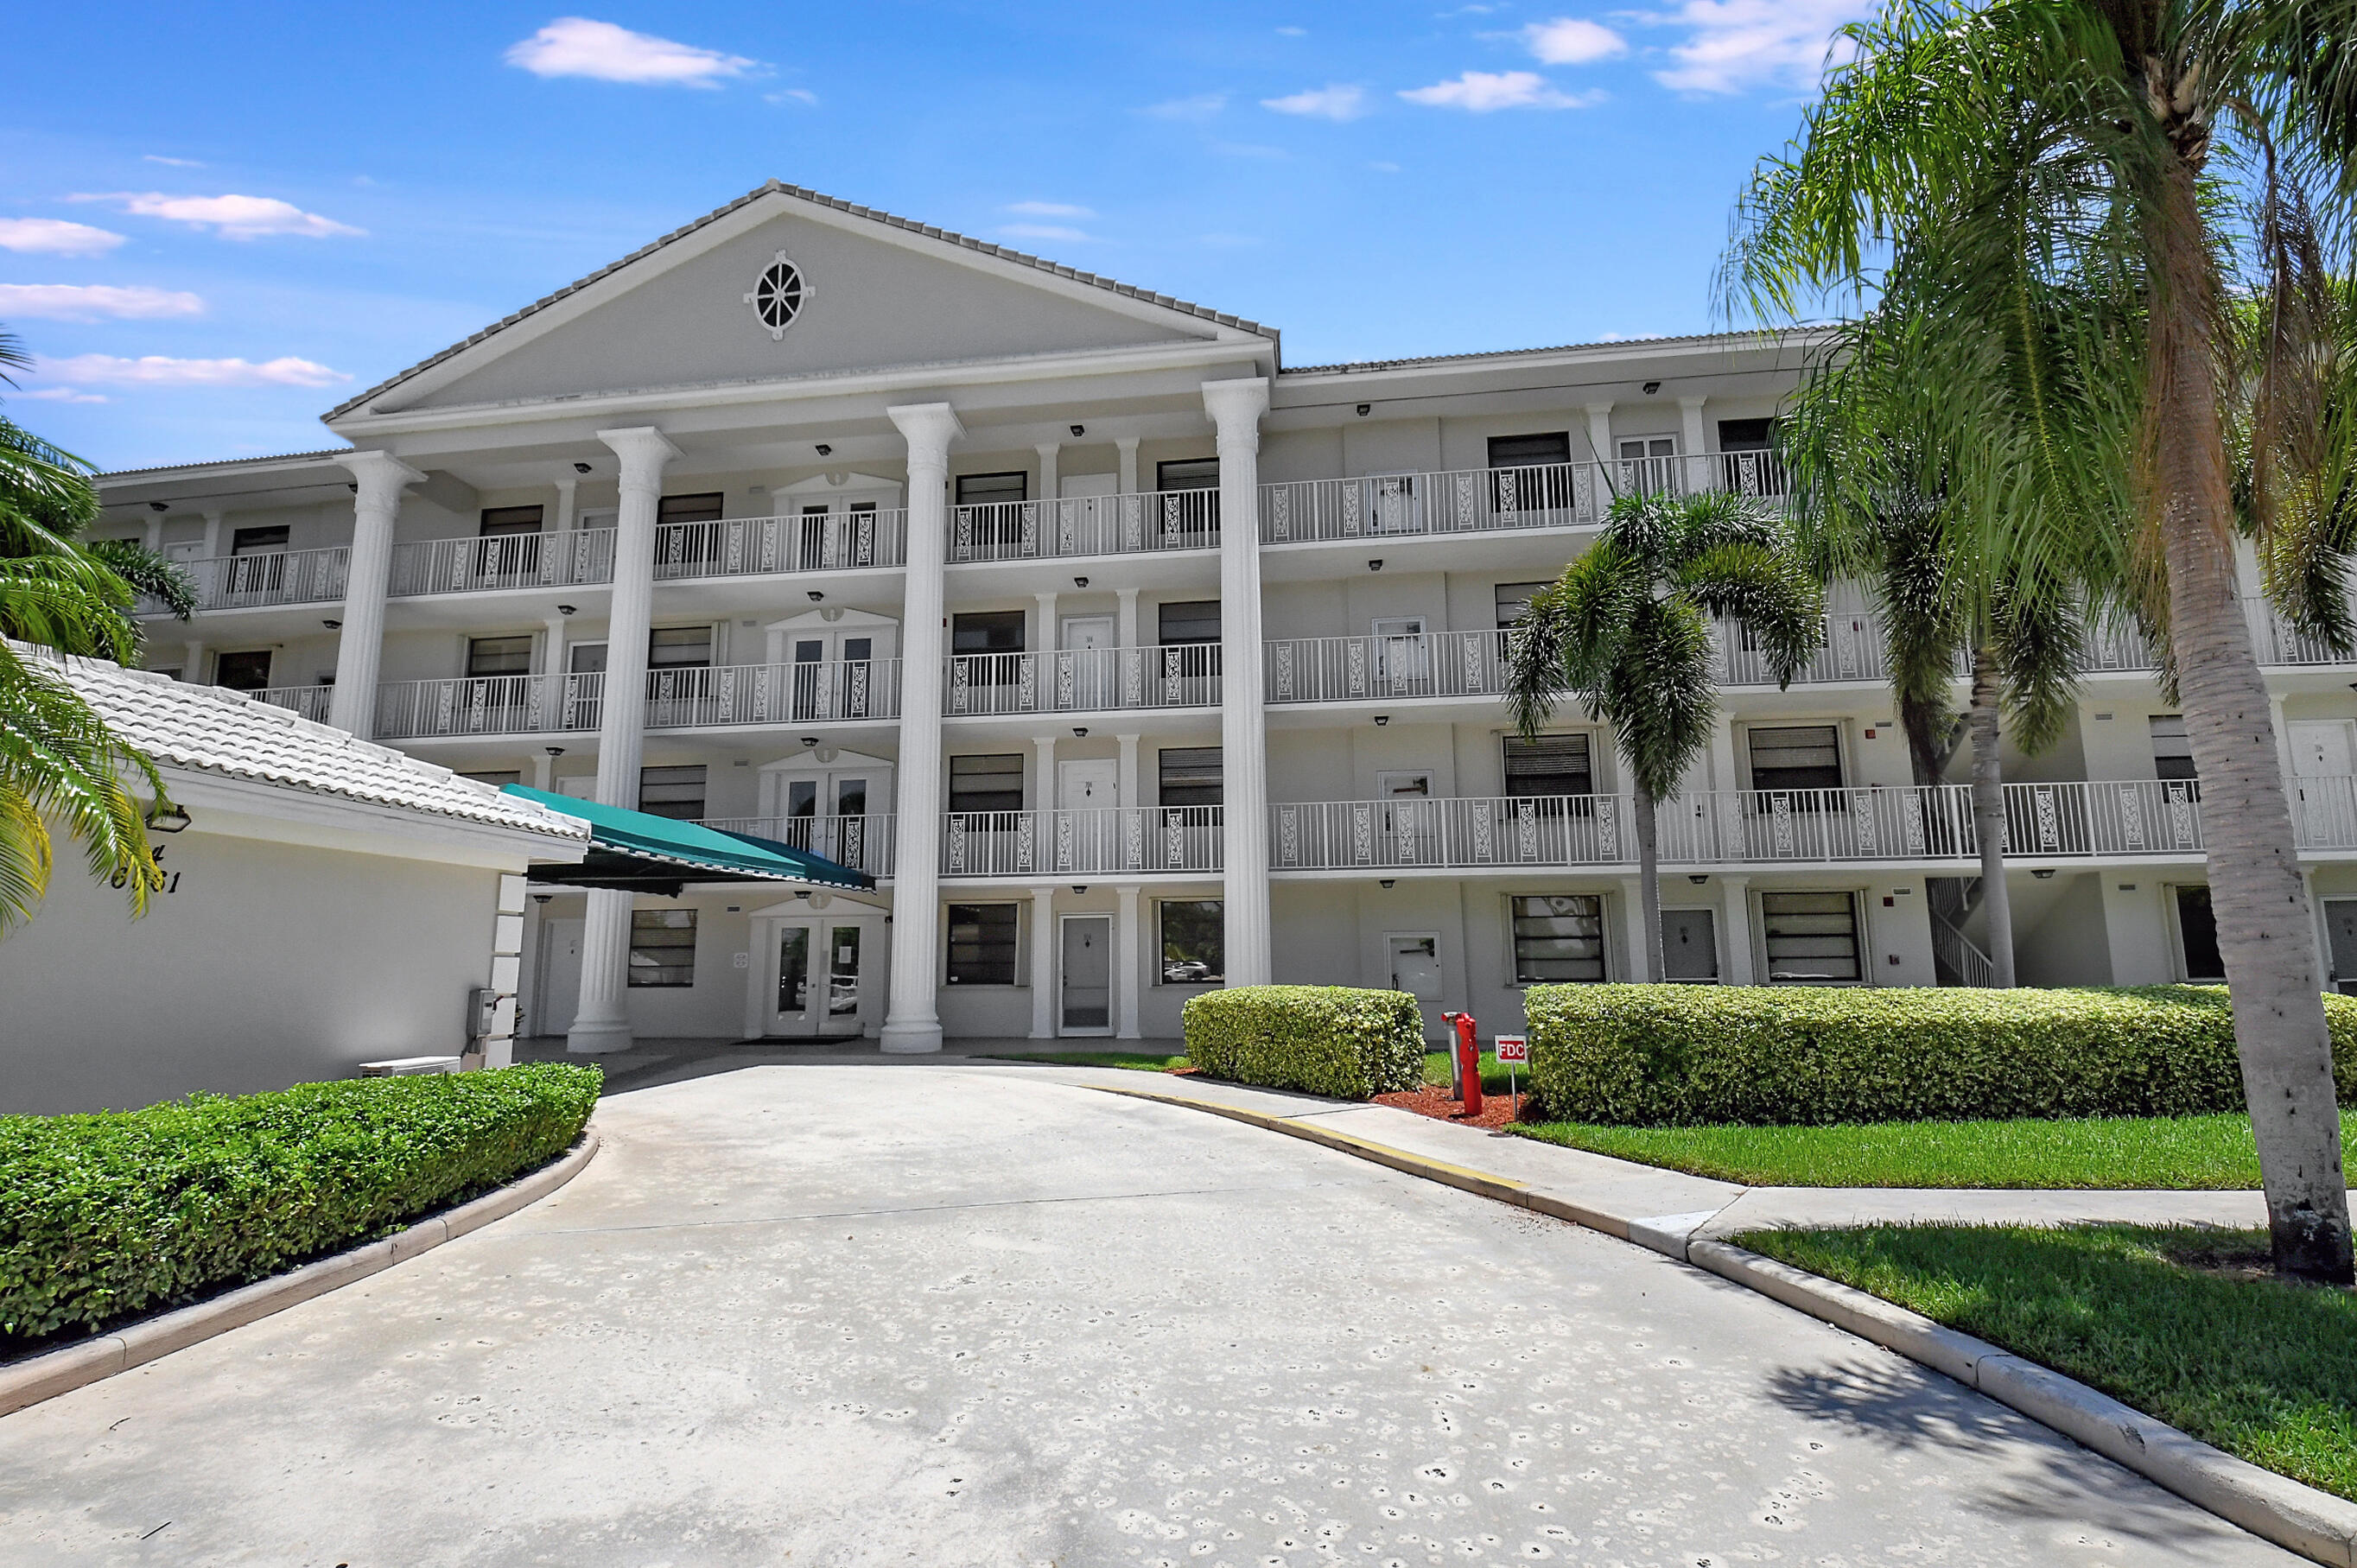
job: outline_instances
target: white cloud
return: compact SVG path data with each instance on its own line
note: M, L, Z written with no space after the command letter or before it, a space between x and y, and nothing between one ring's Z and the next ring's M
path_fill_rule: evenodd
M148 319L200 315L205 308L203 300L194 293L175 292L142 285L0 285L0 318L34 317L87 322L102 318Z
M91 226L59 220L36 219L0 219L0 248L17 252L64 255L100 255L124 243L124 236Z
M81 193L68 199L76 201L105 201L116 203L127 213L211 228L225 239L244 240L277 235L319 238L362 235L365 231L304 210L280 199L232 194L211 197L176 197L158 192Z
M1083 231L1067 226L1027 223L1002 225L997 232L1011 238L1038 241L1087 242L1094 237Z
M1522 70L1495 73L1469 70L1457 79L1400 92L1401 99L1426 106L1460 109L1473 113L1488 113L1509 108L1570 109L1588 106L1603 99L1601 91L1566 95L1535 73Z
M58 386L38 389L16 394L25 398L80 404L102 404L111 401L103 395L85 392L72 387Z
M1541 62L1552 65L1586 63L1623 54L1627 49L1626 40L1618 33L1599 24L1579 18L1559 18L1524 27L1522 35L1532 55Z
M102 354L85 354L60 359L42 359L38 366L42 375L68 382L107 385L242 387L277 385L320 389L352 378L313 361L289 356L257 363L242 359L178 359L155 355L131 359Z
M1648 22L1685 28L1686 38L1668 50L1676 66L1654 73L1656 81L1674 91L1693 92L1732 93L1761 86L1813 91L1829 60L1828 48L1836 27L1873 12L1875 0L1685 0L1673 11L1646 16ZM1845 62L1854 51L1845 39L1830 57L1830 63Z
M714 88L723 80L741 77L759 68L759 61L629 30L613 23L563 16L505 51L505 61L544 78L574 77L635 84Z
M1286 96L1261 101L1263 107L1282 113L1345 122L1363 116L1368 111L1365 91L1361 86L1348 84L1330 84L1322 89L1309 90Z
M150 154L143 156L143 161L176 167L199 168L206 166L203 163L196 160Z
M1224 93L1212 92L1163 102L1147 106L1140 112L1153 117L1172 120L1197 121L1213 118L1224 110L1228 98Z
M1093 210L1082 206L1036 200L1027 200L1007 205L1004 209L1009 212L1030 217L1077 219L1089 219L1097 216Z
M783 89L765 95L764 101L774 105L791 102L809 106L816 106L820 101L815 92L806 89Z

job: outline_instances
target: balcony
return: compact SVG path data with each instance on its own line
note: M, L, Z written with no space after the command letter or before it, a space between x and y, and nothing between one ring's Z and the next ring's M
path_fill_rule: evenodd
M1219 873L1222 863L1223 807L1123 807L1073 811L952 812L944 816L940 873L946 877L1066 877L1107 875L1168 875Z
M349 547L338 546L323 549L256 553L179 563L194 582L197 610L208 611L339 602L345 596L349 565ZM169 609L158 600L142 597L134 612L142 617L169 615Z
M1219 542L1219 492L1213 489L957 506L951 510L948 559L953 563L1028 560L1217 549Z
M1270 809L1271 865L1274 871L1609 867L1626 872L1637 860L1631 797L1600 795L1527 799L1442 799L1276 804ZM1774 791L1719 791L1680 797L1657 807L1658 855L1664 868L1976 861L1969 785ZM2026 862L2198 856L2204 851L2198 787L2181 782L2131 780L2007 785L2006 854ZM2357 779L2336 777L2295 779L2295 829L2300 848L2318 852L2357 851Z
M718 818L702 820L701 825L729 832L752 836L813 854L840 865L880 877L889 875L894 868L894 818L890 813L860 815Z
M947 660L945 716L1217 706L1221 701L1220 648L1215 643L1161 647L952 656Z
M900 682L898 660L651 670L646 680L645 728L661 730L854 722L898 717ZM376 736L382 739L590 731L600 725L604 674L560 673L386 682L379 688Z
M1746 452L1514 467L1406 473L1264 484L1260 489L1261 542L1276 544L1543 528L1598 527L1619 496L1727 490L1781 506L1790 489L1781 458L1769 452Z
M805 515L665 524L656 530L653 575L656 581L810 573L899 566L905 564L907 514L904 510L858 509Z
M1276 639L1265 644L1265 701L1271 704L1438 697L1496 697L1504 691L1504 666L1509 633L1492 630L1374 637Z
M291 710L305 719L323 724L328 722L332 703L333 687L328 684L294 687L276 687L255 690L247 693L253 700Z

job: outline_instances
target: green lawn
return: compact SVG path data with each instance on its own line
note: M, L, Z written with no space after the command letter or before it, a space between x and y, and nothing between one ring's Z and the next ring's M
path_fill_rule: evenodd
M1760 1186L2009 1188L2256 1188L2261 1183L2247 1117L2236 1114L2168 1118L1943 1122L1810 1126L1633 1128L1570 1122L1518 1123L1510 1130L1524 1136L1725 1180ZM2357 1112L2343 1112L2344 1143L2357 1137Z
M1479 1058L1479 1071L1485 1095L1503 1096L1509 1094L1509 1070L1498 1063L1492 1054L1484 1051ZM1436 1050L1426 1053L1425 1082L1444 1085L1450 1083L1449 1051ZM1529 1092L1530 1078L1526 1064L1517 1064L1513 1070L1513 1083L1523 1094Z
M1073 1051L1009 1054L996 1059L1125 1069L1159 1072L1189 1065L1185 1055L1111 1051Z
M1740 1245L1890 1300L2073 1377L2252 1463L2357 1500L2357 1294L2230 1274L2266 1259L2265 1232L2114 1226L2049 1230L1929 1226L1750 1233L1736 1239Z

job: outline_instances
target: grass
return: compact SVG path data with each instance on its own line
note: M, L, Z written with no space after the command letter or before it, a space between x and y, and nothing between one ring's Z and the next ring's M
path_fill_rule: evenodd
M2350 1499L2357 1499L2357 1294L2260 1278L2267 1256L2266 1233L2104 1225L2061 1230L1897 1225L1857 1230L1765 1231L1738 1237L1740 1245L1897 1303L2067 1374L2247 1461Z
M1499 1064L1492 1054L1484 1051L1479 1058L1479 1073L1485 1095L1505 1096L1510 1092L1509 1069ZM1436 1050L1426 1053L1425 1082L1446 1086L1451 1081L1450 1051ZM1527 1064L1515 1064L1512 1082L1524 1096L1529 1092L1530 1078Z
M1569 1122L1515 1124L1511 1130L1523 1136L1745 1185L1863 1187L2249 1189L2261 1186L2255 1150L2246 1115L1939 1122L1810 1126L1729 1126L1639 1128ZM2357 1112L2343 1112L2344 1144L2357 1137Z
M1072 1051L1008 1054L996 1059L1126 1069L1157 1072L1189 1066L1186 1055L1112 1051Z

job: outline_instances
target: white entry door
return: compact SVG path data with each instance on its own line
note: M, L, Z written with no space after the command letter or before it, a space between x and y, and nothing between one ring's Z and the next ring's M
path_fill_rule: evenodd
M1113 759L1062 760L1058 766L1058 814L1053 826L1050 851L1057 875L1114 869L1119 863L1119 818L1112 809L1117 804L1118 763Z
M1431 682L1431 655L1425 617L1377 618L1372 624L1377 689L1372 695L1429 695Z
M1061 977L1060 1032L1066 1035L1103 1035L1110 1032L1110 976L1111 918L1106 916L1069 915L1061 920Z
M849 1037L864 1034L874 1008L866 979L883 972L880 956L872 950L880 939L880 922L875 918L814 916L759 922L770 933L765 940L767 963L756 980L763 988L763 1033L773 1036Z
M568 1033L577 1008L582 967L581 957L585 921L579 918L542 920L536 1007L526 1024L533 1036L554 1036Z
M2297 784L2297 807L2302 835L2310 844L2339 845L2353 842L2348 835L2357 832L2357 799L2352 799L2352 774L2357 772L2357 749L2353 749L2351 725L2346 721L2295 721L2287 725Z
M1061 624L1055 692L1059 707L1092 711L1111 705L1117 687L1114 668L1116 630L1114 618L1110 616L1067 617Z

